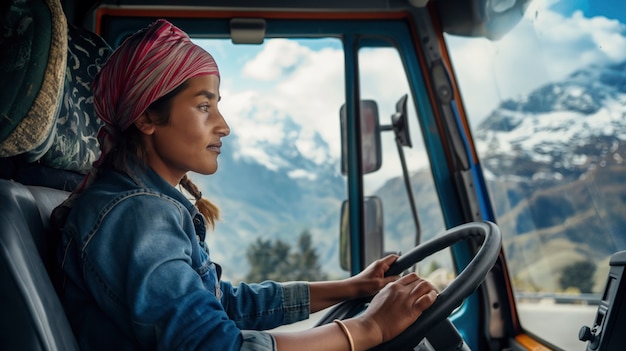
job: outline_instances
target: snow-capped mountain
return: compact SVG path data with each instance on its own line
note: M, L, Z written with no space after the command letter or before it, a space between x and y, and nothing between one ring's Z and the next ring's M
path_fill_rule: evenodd
M603 67L589 67L575 72L562 81L545 85L526 96L504 102L479 125L474 135L498 221L503 233L509 267L517 274L518 288L535 287L557 291L559 284L555 279L566 265L579 260L592 260L602 267L607 263L599 261L618 250L626 249L626 222L622 219L626 209L626 193L623 181L626 175L626 63ZM544 243L531 252L525 249L529 242ZM546 270L555 271L546 275Z
M495 177L507 176L513 174L522 175L530 179L539 178L557 180L577 178L591 168L612 163L622 163L626 138L626 63L605 67L591 67L575 72L563 81L546 85L529 94L518 99L506 101L478 126L474 139L481 154L484 167Z

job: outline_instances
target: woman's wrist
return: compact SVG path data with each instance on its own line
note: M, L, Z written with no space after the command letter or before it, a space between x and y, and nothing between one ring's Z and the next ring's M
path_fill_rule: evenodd
M309 283L311 308L311 312L315 312L326 308L340 302L356 297L358 291L353 281L349 280L352 278L348 278L335 281L313 282Z
M358 279L356 276L352 276L341 281L345 286L345 291L347 292L346 299L355 298L372 295L371 291L372 289L372 284L367 282L362 279Z
M369 318L361 316L348 319L342 322L346 326L354 340L355 350L367 350L383 342L383 334L378 324Z
M353 276L352 277L346 278L337 282L342 285L340 287L343 292L342 300L345 300L362 296L361 294L362 286L362 282L358 279Z

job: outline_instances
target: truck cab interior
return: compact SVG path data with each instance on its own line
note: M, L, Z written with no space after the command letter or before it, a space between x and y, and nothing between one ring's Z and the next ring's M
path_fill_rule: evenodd
M221 207L226 217L207 240L220 261L233 268L223 274L231 281L337 279L357 274L371 262L390 252L401 254L393 273L415 271L440 287L440 300L412 326L378 350L620 350L625 343L626 313L624 268L626 264L626 186L622 180L626 172L626 44L626 6L614 12L609 1L471 0L268 1L152 0L12 0L2 3L0 128L0 297L5 311L0 318L0 350L79 350L78 344L55 291L58 233L51 224L50 214L79 184L100 152L96 136L103 123L95 116L90 83L106 59L126 37L162 17L171 21L214 56L221 71L222 109L233 131L215 176L191 175ZM310 321L286 329L310 328L364 311L370 299L351 300L311 316ZM289 266L257 260L254 252L274 256L273 244L290 247ZM249 269L264 262L269 268L260 273ZM314 261L297 259L308 252Z

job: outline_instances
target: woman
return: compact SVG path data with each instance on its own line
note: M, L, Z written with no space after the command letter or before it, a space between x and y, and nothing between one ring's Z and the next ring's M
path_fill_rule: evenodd
M413 273L403 277L384 277L384 273L397 257L389 256L375 262L359 275L341 281L245 284L236 287L219 279L221 268L212 262L204 240L207 226L212 227L218 218L217 208L203 197L185 174L190 171L208 175L216 172L222 138L229 134L229 128L218 109L220 76L213 58L190 40L186 34L165 20L159 20L126 40L107 61L93 83L95 111L106 124L98 133L102 154L81 186L55 214L71 208L64 225L59 257L62 269L60 294L81 348L89 350L171 350L365 350L396 336L416 319L437 298L434 287ZM300 332L272 333L260 331L307 318L309 314L349 298L378 293L362 316ZM195 206L176 188L179 184L197 199Z

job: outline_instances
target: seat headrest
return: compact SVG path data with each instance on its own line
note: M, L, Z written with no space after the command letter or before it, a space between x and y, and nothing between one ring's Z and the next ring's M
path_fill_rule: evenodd
M95 116L91 83L112 51L111 47L97 34L67 23L58 0L11 0L10 6L0 5L0 16L8 28L5 37L0 37L0 52L13 54L0 57L0 85L5 86L17 85L17 89L1 89L0 94L0 177L15 180L25 184L53 187L71 191L87 172L100 153L97 134L103 122ZM26 53L21 57L18 52Z
M0 64L3 87L0 91L0 157L14 156L41 147L48 140L56 122L60 106L58 102L62 96L67 54L67 23L60 2L56 0L12 0L1 7L2 33L0 37Z

